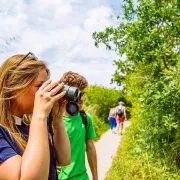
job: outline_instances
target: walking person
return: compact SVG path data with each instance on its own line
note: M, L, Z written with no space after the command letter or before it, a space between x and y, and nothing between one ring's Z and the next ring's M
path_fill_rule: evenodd
M49 71L45 63L37 59L31 52L26 55L18 54L7 59L0 67L0 179L7 180L17 180L21 179L38 180L44 179L45 180L57 180L56 168L56 164L61 165L68 165L70 162L70 146L67 134L64 127L62 116L65 107L65 103L62 99L66 92L55 94L65 86L57 81L53 82L49 80ZM48 131L47 119L52 109L54 137L54 145L52 144L50 135ZM32 118L29 118L30 113Z
M124 121L127 120L126 116L126 112L125 103L121 101L119 102L119 106L117 106L116 111L117 116L116 117L117 127L117 131L118 135L122 135L123 133Z
M89 180L89 179L86 168L85 161L85 152L86 150L88 162L91 170L93 180L98 180L97 167L97 159L95 146L93 140L96 137L95 132L93 125L91 116L87 113L83 113L83 116L82 114L82 107L84 99L85 88L89 85L87 81L83 76L71 71L64 73L63 77L59 81L62 82L66 85L77 87L79 91L81 91L82 96L80 102L78 102L79 109L81 110L77 115L71 115L66 112L65 113L63 117L64 123L65 123L65 127L69 137L71 148L71 161L70 165L66 166L63 166L59 168L59 174L58 176L59 180ZM82 122L84 121L83 117L84 115L86 119L86 123Z
M117 127L116 118L116 104L113 104L113 106L110 110L108 119L110 122L110 127L112 134L116 134L116 125Z

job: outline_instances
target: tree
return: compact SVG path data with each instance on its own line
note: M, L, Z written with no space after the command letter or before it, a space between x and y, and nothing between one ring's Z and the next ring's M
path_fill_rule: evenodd
M137 128L138 132L138 136L134 135L139 148L141 152L148 153L150 157L149 161L154 162L154 158L162 158L163 163L166 162L170 166L175 163L180 166L180 145L179 141L180 137L180 90L179 92L180 86L180 1L176 0L167 1L157 0L125 0L123 5L124 15L120 24L116 27L109 27L104 30L104 32L94 32L93 35L97 48L101 42L106 45L107 49L116 51L119 55L119 59L114 61L117 68L111 80L119 85L123 84L124 89L129 95L133 101L140 104L139 112L141 111L139 118L140 123Z
M168 70L177 64L179 58L180 48L180 27L179 5L178 1L174 1L168 2L161 1L149 0L145 0L135 1L139 5L134 5L132 0L126 0L124 6L124 15L123 22L116 28L110 27L106 28L104 32L94 32L93 37L95 40L95 44L98 48L99 43L104 43L108 49L112 49L118 52L120 59L115 61L115 65L117 66L117 69L112 80L120 85L125 76L133 71L141 71L147 77L155 77L161 73L164 69ZM146 74L144 69L145 66L151 66L150 72L146 71ZM125 60L121 59L123 55L127 56ZM110 45L113 43L113 47ZM141 66L141 69L138 68Z

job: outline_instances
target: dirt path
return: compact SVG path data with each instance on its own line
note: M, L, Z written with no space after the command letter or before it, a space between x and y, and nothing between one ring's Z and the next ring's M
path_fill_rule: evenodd
M97 153L98 161L98 172L99 180L103 180L105 177L106 172L108 171L111 166L112 161L114 156L116 155L117 149L121 141L121 137L124 135L120 136L116 135L118 134L112 134L110 130L109 130L105 133L104 133L99 141L95 143ZM88 174L89 174L90 180L92 180L92 178L89 166L86 159L86 161ZM130 125L130 123L129 121L125 121L124 126L125 127L124 129Z

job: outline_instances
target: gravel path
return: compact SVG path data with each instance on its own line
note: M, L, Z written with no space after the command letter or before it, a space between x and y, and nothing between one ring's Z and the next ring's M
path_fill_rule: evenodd
M109 130L105 133L104 133L99 141L95 143L97 153L98 163L98 174L99 180L103 180L105 177L106 173L109 169L111 166L112 161L114 156L116 155L117 149L121 141L121 137L124 135L120 136L116 135L118 134L112 134L110 130ZM86 158L87 169L88 175L89 173L90 180L92 180L92 178L89 166ZM129 121L125 121L124 125L124 129L130 125L130 123Z

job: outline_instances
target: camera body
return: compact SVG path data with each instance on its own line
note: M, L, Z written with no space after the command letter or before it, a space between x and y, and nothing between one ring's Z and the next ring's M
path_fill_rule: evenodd
M62 97L68 101L68 102L66 106L66 109L67 113L73 116L77 114L79 111L79 107L77 103L79 103L81 99L82 94L81 91L78 90L78 88L72 86L64 85L64 87L56 94L66 91L66 93L64 97Z
M78 103L79 102L81 98L81 93L82 95L81 91L78 90L78 88L72 86L64 85L64 86L57 94L61 93L62 92L66 91L66 93L64 97L63 98L69 101L72 101Z

